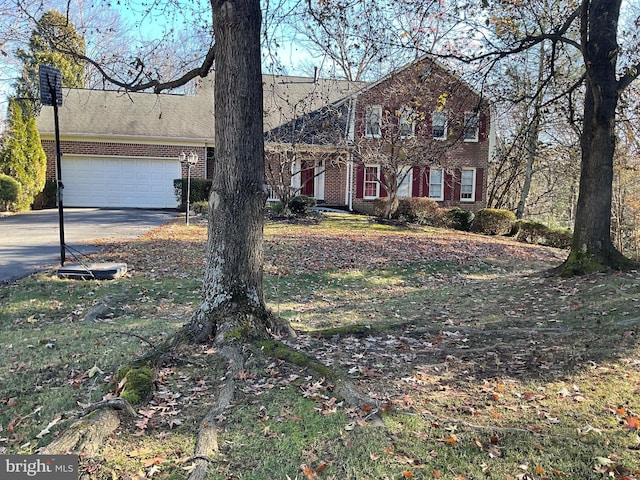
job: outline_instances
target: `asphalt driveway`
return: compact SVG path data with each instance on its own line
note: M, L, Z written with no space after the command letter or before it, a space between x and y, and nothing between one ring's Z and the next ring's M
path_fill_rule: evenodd
M47 268L60 265L59 215L57 209L43 210L8 216L0 216L0 285L29 275ZM98 248L93 242L100 239L128 239L138 237L152 228L160 225L176 217L179 213L175 211L130 209L64 208L64 221L65 244L73 249L83 253L95 252ZM74 260L67 253L67 263Z

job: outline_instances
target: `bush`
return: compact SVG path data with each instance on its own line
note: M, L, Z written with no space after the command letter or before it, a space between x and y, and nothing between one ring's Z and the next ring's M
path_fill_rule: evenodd
M445 211L442 217L442 227L465 231L470 231L473 220L475 216L473 212L456 207Z
M266 205L266 212L274 214L279 215L283 213L284 211L284 207L282 202L280 201L268 201Z
M379 217L381 218L384 214L385 208L387 203L387 199L385 198L377 198L372 202L373 206L373 212L374 216Z
M518 220L514 225L513 230L513 234L516 240L528 243L537 244L542 243L549 231L548 227L542 223L528 220Z
M202 215L207 215L209 210L209 203L205 201L199 201L190 205L191 208L195 214Z
M573 233L570 229L554 228L550 228L547 233L543 244L547 246L558 248L567 249L571 247L573 237Z
M191 205L198 202L208 202L212 183L212 180L199 178L191 178L190 183L190 197L189 201ZM183 211L185 209L188 186L188 179L184 178L174 180L174 190L177 200L180 204Z
M13 178L9 176L4 174L0 174L0 202L3 204L4 210L8 210L10 205L16 202L20 195L21 191L21 186L19 182Z
M394 215L394 218L403 219L409 222L424 225L435 225L438 216L439 208L438 203L432 199L425 197L407 197L399 199L398 207Z
M34 200L32 208L37 209L54 208L57 204L57 181L49 179L50 180L46 180L45 185L43 191L38 194Z
M490 235L507 235L511 233L516 219L515 214L507 210L486 208L478 211L472 223L471 228L474 232Z
M528 243L537 244L559 248L570 248L572 241L572 234L571 230L559 228L551 228L539 222L524 220L518 220L513 227L514 232L514 236L517 240Z
M288 206L290 211L297 216L304 216L309 214L311 207L313 207L317 204L317 200L313 197L303 195L299 195L291 199Z

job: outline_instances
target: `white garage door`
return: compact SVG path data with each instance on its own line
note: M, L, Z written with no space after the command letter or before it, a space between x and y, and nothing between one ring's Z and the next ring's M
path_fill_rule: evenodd
M62 156L62 177L64 188L63 204L67 207L124 207L147 208L177 208L177 202L174 191L173 181L181 176L180 162L176 159L116 158L111 157L103 158Z

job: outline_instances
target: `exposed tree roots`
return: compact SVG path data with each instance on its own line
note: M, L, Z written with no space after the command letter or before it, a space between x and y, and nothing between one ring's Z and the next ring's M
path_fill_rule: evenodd
M87 416L77 421L72 425L62 434L51 443L42 449L39 453L44 454L66 454L72 452L81 452L89 457L96 455L104 444L104 440L116 430L120 424L120 416L118 412L111 408L102 408L93 411Z
M268 324L269 332L263 331L262 335L246 335L246 331L227 330L224 336L213 334L218 353L229 365L225 381L212 407L201 421L194 453L190 459L195 463L188 480L201 480L206 478L209 467L214 463L219 455L218 436L224 411L231 406L236 393L236 380L240 371L245 368L245 355L274 357L307 369L331 382L335 388L335 394L353 407L370 406L373 412L367 419L373 424L381 424L382 420L376 415L379 405L336 370L268 335L274 330L288 338L295 335L288 325L284 327L281 321L276 321L272 315ZM106 438L119 427L121 414L135 415L135 411L129 403L122 399L111 399L94 404L83 412L84 417L76 422L56 440L43 449L42 453L50 454L75 452L93 456L98 453ZM146 355L133 361L120 370L131 369L143 366L155 370L180 347L194 343L193 322L156 346ZM247 325L249 321L245 318L235 325ZM213 338L209 336L207 341L211 342ZM250 323L256 322L254 317Z
M564 277L568 277L584 275L598 272L617 271L626 271L640 268L640 262L635 261L628 258L612 247L609 252L597 253L582 252L572 251L563 264L554 269L554 273Z
M224 385L219 394L218 399L201 422L193 458L195 462L195 467L189 476L189 480L201 480L206 478L209 465L219 453L218 442L218 433L219 429L218 420L221 416L226 408L230 406L235 394L235 380L238 374L244 367L244 358L236 347L223 347L220 353L229 363L229 371Z

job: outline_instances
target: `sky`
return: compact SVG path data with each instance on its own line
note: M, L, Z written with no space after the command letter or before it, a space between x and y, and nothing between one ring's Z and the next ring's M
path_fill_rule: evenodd
M179 16L175 18L167 12L156 9L153 15L147 14L144 7L139 6L140 0L126 0L122 1L114 0L93 0L99 2L94 10L105 16L102 20L92 22L103 26L115 20L106 12L115 11L119 14L121 23L137 36L147 40L160 39L166 30L173 28L184 33L185 30L195 28L206 29L210 23L210 8L208 0L181 0L190 6L181 10ZM12 91L11 85L19 73L15 65L0 56L0 122L5 119L8 102L8 98ZM277 54L287 66L287 73L296 74L304 74L298 67L305 64L308 57L298 46L280 39L281 46ZM72 19L78 30L80 25L91 22L91 9L86 7L88 0L70 0ZM43 4L38 13L33 13L36 18L45 11L55 8L61 11L65 11L68 0L44 0ZM26 40L32 27L22 36ZM0 31L5 28L0 19ZM157 2L163 6L171 2ZM99 35L96 41L101 41ZM287 2L294 0L283 0Z

